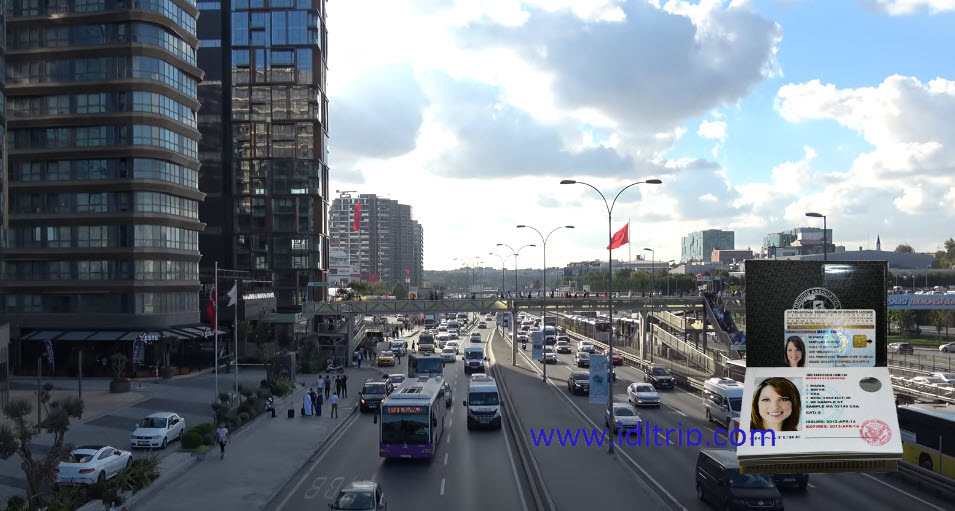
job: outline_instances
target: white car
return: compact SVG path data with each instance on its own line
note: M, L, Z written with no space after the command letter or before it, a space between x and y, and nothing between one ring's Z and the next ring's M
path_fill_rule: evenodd
M552 346L544 346L543 357L540 361L542 363L557 363L558 359L557 360L557 355Z
M156 447L165 448L171 440L181 440L186 428L185 420L177 414L170 412L158 412L148 416L141 421L131 435L130 441L131 447L151 448Z
M556 342L555 348L558 353L573 353L570 344L566 341L561 340Z
M445 348L451 348L453 349L455 354L458 354L460 346L458 341L451 340L453 341L448 341L445 346Z
M457 330L451 329L453 330L449 330L448 334L450 339L454 340L455 339L459 339L459 331Z
M955 384L955 373L951 372L937 372L932 374L932 377L941 379L948 383Z
M635 406L660 406L660 396L654 387L648 383L634 383L629 386L627 391L628 397L628 401Z
M456 358L456 353L454 349L449 347L442 348L440 355L442 362L455 362Z
M955 353L955 342L949 342L951 343L944 344L940 346L939 347L939 351L946 353L950 352Z
M470 342L482 342L482 337L480 333L478 332L472 332L470 335Z
M950 388L954 385L948 382L944 379L939 377L934 377L918 376L920 377L915 377L910 380L911 382L923 385L926 385L944 388Z
M436 337L436 340L440 347L443 347L450 339L449 335L446 333L441 332L443 333L439 333Z
M594 346L591 342L587 341L579 341L577 347L577 352L584 352L593 354L596 351Z
M65 460L60 462L56 471L56 484L91 484L113 477L132 463L132 452L124 451L108 446L81 446L74 450Z
M610 416L610 410L605 410L605 423L615 434L620 428L629 429L634 429L638 427L641 419L633 406L628 403L614 403L612 408L613 410L613 417Z

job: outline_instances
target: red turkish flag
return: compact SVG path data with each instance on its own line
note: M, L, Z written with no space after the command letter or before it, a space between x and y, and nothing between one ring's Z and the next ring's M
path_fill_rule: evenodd
M215 288L213 288L210 297L209 301L206 306L206 311L210 319L210 324L213 329L217 328L216 307L216 303L217 297Z
M623 228L615 233L612 237L610 245L606 248L611 249L618 248L624 245L629 243L629 221Z
M406 275L410 275L410 271L409 269L405 269L404 272Z
M361 202L355 204L354 213L353 227L353 231L359 231L361 222Z

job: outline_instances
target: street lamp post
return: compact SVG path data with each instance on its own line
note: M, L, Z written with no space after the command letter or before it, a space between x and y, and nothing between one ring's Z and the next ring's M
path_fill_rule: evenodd
M543 261L543 278L542 287L543 291L542 308L542 320L543 326L542 331L546 331L546 300L547 296L546 289L546 246L550 236L559 229L574 229L573 225L560 226L553 229L546 237L536 228L528 225L521 224L516 228L528 228L534 230L540 237L542 241ZM547 367L546 358L542 353L543 359L543 372L542 381L546 382L546 372ZM545 336L545 347L546 345L546 334ZM555 332L555 340L556 338L556 330Z
M518 275L518 257L521 250L528 247L537 247L533 244L525 245L515 251L512 247L506 244L499 243L495 245L501 247L506 247L511 250L511 252L515 260L515 292L517 291ZM512 336L512 366L516 366L516 336ZM515 325L517 317L512 313L511 321L512 331L516 331Z
M808 217L823 218L824 225L823 230L824 239L823 248L824 261L827 260L828 237L827 234L827 216L819 213L813 212L807 212L805 215Z
M501 259L502 267L502 284L500 293L503 298L505 286L505 262L507 258L511 257L511 255L506 256L508 257L503 257L498 254L489 251L488 255L493 255L498 257Z
M643 250L651 252L651 266L650 279L651 283L650 296L650 301L651 307L647 317L647 332L649 335L650 342L649 351L649 357L652 362L653 355L653 334L651 325L651 321L654 302L653 296L654 290L655 266L655 249L645 247Z
M624 191L633 186L644 183L649 184L659 184L662 182L658 179L649 179L645 181L635 182L628 185L618 192L612 204L608 204L606 198L599 189L590 184L574 180L561 180L560 184L581 184L589 187L595 190L600 196L604 202L608 213L608 247L608 255L609 283L608 304L610 320L610 334L608 346L608 360L611 365L612 363L614 333L613 326L613 284L612 261L612 250L611 246L613 237L612 222L612 212L616 202L619 197ZM613 382L612 377L608 377L608 412L613 418ZM613 446L611 442L608 452L613 454Z

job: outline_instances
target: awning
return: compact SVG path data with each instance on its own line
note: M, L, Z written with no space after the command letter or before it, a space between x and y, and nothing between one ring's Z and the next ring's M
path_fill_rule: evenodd
M99 331L95 333L86 340L90 341L116 341L121 337L129 331L125 330L121 330L119 331Z
M51 340L64 333L63 331L40 331L28 339L34 341L42 341Z
M96 332L92 331L68 331L61 336L56 339L62 341L82 341L86 340Z
M32 336L33 336L39 332L33 331L31 332L30 332L24 336L20 337L20 340L30 340Z

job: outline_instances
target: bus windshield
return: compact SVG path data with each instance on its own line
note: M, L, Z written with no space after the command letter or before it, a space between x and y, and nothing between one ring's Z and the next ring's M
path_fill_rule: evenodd
M419 413L389 413L390 407L385 407L382 415L381 436L381 443L388 444L411 444L418 445L430 443L429 415L427 407L417 407L423 410Z
M432 373L443 374L443 361L438 357L416 358L414 360L414 367L409 369L415 371L413 377L420 376L426 376Z
M419 337L418 343L419 345L424 344L434 344L434 336L429 334L421 334Z

